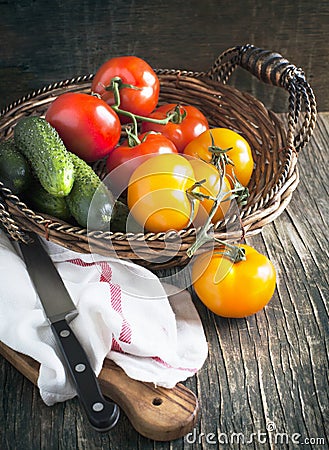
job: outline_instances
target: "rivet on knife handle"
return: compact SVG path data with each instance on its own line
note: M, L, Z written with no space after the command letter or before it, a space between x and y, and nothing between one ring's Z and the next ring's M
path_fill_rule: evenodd
M79 398L84 408L90 422L93 427L100 431L107 431L115 426L119 418L119 408L115 403L109 402L104 398L101 392L95 375L90 365L87 356L65 319L51 324L51 327L53 331L64 356L71 375L74 380Z

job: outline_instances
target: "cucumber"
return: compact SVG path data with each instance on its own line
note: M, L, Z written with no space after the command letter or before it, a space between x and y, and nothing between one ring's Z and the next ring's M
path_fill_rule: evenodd
M127 233L125 232L136 233L140 233L144 231L143 227L139 224L138 224L130 213L128 206L124 203L118 200L114 204L114 213L112 214L111 225L111 231L116 232L120 232Z
M65 147L57 132L45 119L39 117L31 116L20 119L17 123L14 129L14 140L17 147L29 162L35 175L39 180L44 189L49 193L55 196L62 197L68 195L72 188L74 180L74 168L69 153Z
M24 193L24 198L28 204L30 206L38 212L45 213L54 217L67 221L71 216L68 206L66 202L65 197L57 197L52 195L47 192L37 180L33 180L33 181L28 190Z
M4 185L12 191L12 193L17 195L27 189L31 182L32 178L31 169L27 161L20 153L16 147L13 139L0 142L0 180Z
M93 230L109 230L112 216L114 213L114 201L113 196L90 166L84 161L74 154L71 154L71 159L74 165L75 179L72 190L66 199L70 212L80 226Z

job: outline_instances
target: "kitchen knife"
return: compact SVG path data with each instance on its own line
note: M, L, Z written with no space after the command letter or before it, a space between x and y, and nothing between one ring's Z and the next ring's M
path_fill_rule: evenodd
M115 426L119 418L120 410L117 404L106 401L100 390L98 381L91 367L86 354L78 340L70 328L69 323L78 313L72 300L57 270L48 254L42 245L37 234L30 235L34 238L32 243L19 245L29 273L43 306L45 314L50 324L70 373L75 384L78 396L90 423L98 431L107 431Z

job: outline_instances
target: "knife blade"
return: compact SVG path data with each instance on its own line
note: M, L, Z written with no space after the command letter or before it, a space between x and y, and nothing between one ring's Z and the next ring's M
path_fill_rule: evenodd
M37 234L30 232L33 242L26 244L21 243L20 248L26 264L28 272L41 301L46 316L49 322L69 372L74 382L79 399L92 426L98 431L107 431L114 427L119 419L120 411L118 405L105 399L100 389L97 378L90 365L87 355L69 325L70 321L77 316L78 312L57 270L50 257L44 248Z

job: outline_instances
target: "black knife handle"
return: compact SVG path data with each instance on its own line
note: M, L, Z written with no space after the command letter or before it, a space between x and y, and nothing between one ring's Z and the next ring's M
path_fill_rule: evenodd
M74 381L79 399L84 408L89 421L94 428L99 431L107 431L114 427L118 421L120 412L119 407L115 403L109 402L104 398L100 390L97 378L91 367L86 354L78 340L69 326L66 320L61 320L50 324L62 353L67 363L71 375Z

